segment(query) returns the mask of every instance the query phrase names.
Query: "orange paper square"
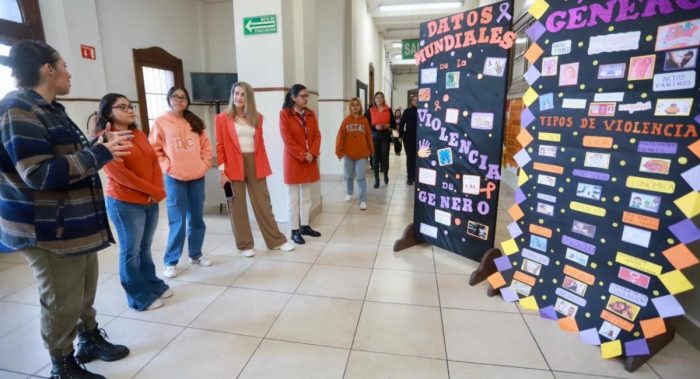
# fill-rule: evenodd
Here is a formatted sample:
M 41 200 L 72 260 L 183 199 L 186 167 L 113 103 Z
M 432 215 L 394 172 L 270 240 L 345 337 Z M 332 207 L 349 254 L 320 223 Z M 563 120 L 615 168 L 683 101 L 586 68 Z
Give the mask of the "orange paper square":
M 698 157 L 700 157 L 700 140 L 699 140 L 694 143 L 690 145 L 689 146 L 688 148 Z
M 524 55 L 527 60 L 532 64 L 534 64 L 537 60 L 543 53 L 544 52 L 542 48 L 537 44 L 533 43 Z
M 530 144 L 534 139 L 530 133 L 524 128 L 523 129 L 522 127 L 520 132 L 516 138 L 522 147 L 524 148 Z
M 506 285 L 505 279 L 503 277 L 500 272 L 496 272 L 488 277 L 487 279 L 491 286 L 495 289 L 497 289 Z
M 524 216 L 524 214 L 521 208 L 516 204 L 513 205 L 513 206 L 509 208 L 508 212 L 511 217 L 514 221 L 518 221 L 520 219 Z
M 664 255 L 675 268 L 681 270 L 699 263 L 698 259 L 694 255 L 687 247 L 685 244 L 679 244 L 668 249 L 663 252 Z
M 659 317 L 640 321 L 641 328 L 645 338 L 649 339 L 662 334 L 666 332 L 665 322 L 664 322 L 663 318 Z
M 559 318 L 558 322 L 560 329 L 570 332 L 579 332 L 577 324 L 575 318 L 571 317 L 570 317 Z

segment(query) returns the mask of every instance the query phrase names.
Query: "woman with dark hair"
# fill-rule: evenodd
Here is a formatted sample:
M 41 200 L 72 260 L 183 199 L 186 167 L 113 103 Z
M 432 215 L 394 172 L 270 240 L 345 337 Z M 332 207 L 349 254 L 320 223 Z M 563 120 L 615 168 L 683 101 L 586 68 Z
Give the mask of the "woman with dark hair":
M 417 112 L 418 98 L 416 94 L 410 96 L 410 105 L 403 113 L 399 122 L 399 134 L 404 144 L 406 153 L 407 171 L 407 185 L 413 185 L 415 180 L 416 162 L 416 153 L 417 147 L 416 143 L 417 135 Z
M 295 83 L 286 94 L 283 108 L 280 112 L 280 130 L 284 146 L 284 182 L 288 184 L 291 232 L 291 239 L 298 244 L 305 244 L 304 236 L 320 237 L 321 233 L 311 228 L 309 224 L 311 201 L 311 184 L 321 179 L 317 159 L 320 154 L 321 137 L 315 112 L 307 108 L 309 93 L 305 86 Z
M 149 140 L 159 159 L 161 168 L 165 176 L 166 200 L 170 230 L 164 257 L 163 275 L 168 279 L 177 276 L 176 266 L 182 254 L 185 240 L 185 227 L 187 231 L 188 251 L 190 264 L 208 267 L 212 263 L 202 255 L 202 247 L 206 228 L 203 217 L 205 196 L 204 177 L 207 171 L 211 167 L 212 151 L 209 139 L 204 131 L 204 122 L 189 109 L 190 99 L 187 89 L 179 87 L 171 87 L 167 95 L 167 102 L 172 109 L 156 119 L 150 133 Z
M 372 132 L 374 151 L 373 168 L 375 180 L 374 188 L 379 188 L 379 175 L 380 169 L 384 174 L 384 181 L 387 185 L 389 180 L 388 174 L 389 164 L 389 146 L 391 139 L 391 134 L 390 127 L 395 124 L 395 118 L 390 106 L 385 103 L 385 98 L 383 92 L 375 92 L 372 106 L 367 109 L 365 116 L 370 122 Z
M 249 220 L 246 201 L 246 186 L 255 217 L 268 249 L 275 250 L 290 251 L 294 250 L 294 244 L 289 242 L 279 229 L 273 214 L 266 179 L 272 173 L 266 151 L 263 135 L 263 117 L 257 111 L 253 89 L 247 82 L 237 82 L 232 87 L 228 109 L 216 116 L 216 144 L 221 186 L 230 185 L 233 199 L 229 202 L 230 219 L 237 246 L 243 256 L 248 257 L 254 256 L 254 241 Z
M 119 242 L 119 265 L 120 281 L 126 293 L 129 306 L 138 311 L 155 309 L 163 306 L 162 298 L 172 297 L 173 293 L 165 283 L 156 276 L 151 253 L 151 245 L 158 220 L 159 209 L 158 202 L 164 199 L 163 178 L 157 157 L 145 134 L 136 128 L 136 114 L 133 107 L 124 95 L 109 93 L 100 100 L 96 129 L 98 133 L 103 130 L 132 131 L 134 147 L 131 154 L 121 162 L 111 162 L 105 166 L 105 172 L 108 182 L 105 190 L 106 196 L 107 211 L 116 229 Z
M 130 132 L 107 132 L 108 141 L 100 140 L 90 143 L 55 98 L 69 93 L 71 76 L 63 59 L 55 49 L 40 41 L 22 41 L 11 48 L 9 58 L 1 62 L 9 65 L 20 89 L 7 94 L 0 104 L 0 180 L 3 194 L 0 198 L 0 252 L 20 252 L 32 268 L 38 287 L 41 309 L 41 335 L 51 357 L 53 377 L 104 378 L 87 370 L 78 363 L 96 359 L 107 361 L 119 360 L 130 352 L 125 346 L 112 344 L 105 340 L 106 334 L 98 327 L 93 306 L 97 287 L 98 271 L 97 252 L 114 242 L 109 228 L 98 170 L 112 160 L 119 160 L 131 153 Z M 74 355 L 73 340 L 78 333 L 78 352 Z
M 399 121 L 401 117 L 402 113 L 401 108 L 394 110 L 394 119 L 395 123 L 392 125 L 391 129 L 392 135 L 391 142 L 394 146 L 394 150 L 396 155 L 401 156 L 402 144 L 401 138 L 399 132 Z

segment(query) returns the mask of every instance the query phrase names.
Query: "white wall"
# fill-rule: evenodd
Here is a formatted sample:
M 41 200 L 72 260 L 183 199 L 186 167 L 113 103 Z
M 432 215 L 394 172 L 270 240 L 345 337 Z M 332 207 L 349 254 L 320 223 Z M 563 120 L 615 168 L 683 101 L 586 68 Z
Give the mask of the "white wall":
M 383 80 L 384 71 L 383 50 L 380 37 L 378 33 L 375 25 L 368 11 L 366 1 L 362 0 L 352 0 L 352 35 L 353 47 L 352 51 L 353 63 L 352 76 L 369 86 L 369 63 L 373 64 L 375 70 L 374 74 L 375 80 L 374 87 L 375 91 L 382 91 L 384 87 Z M 367 101 L 371 104 L 371 98 Z
M 393 102 L 392 106 L 396 109 L 400 107 L 403 110 L 407 108 L 407 90 L 417 89 L 418 73 L 412 74 L 398 74 L 394 76 Z
M 204 7 L 205 22 L 204 23 L 204 40 L 207 44 L 206 55 L 205 59 L 207 64 L 204 71 L 213 72 L 237 72 L 236 58 L 235 53 L 235 34 L 233 21 L 233 4 L 231 0 L 227 2 L 207 3 L 201 3 Z

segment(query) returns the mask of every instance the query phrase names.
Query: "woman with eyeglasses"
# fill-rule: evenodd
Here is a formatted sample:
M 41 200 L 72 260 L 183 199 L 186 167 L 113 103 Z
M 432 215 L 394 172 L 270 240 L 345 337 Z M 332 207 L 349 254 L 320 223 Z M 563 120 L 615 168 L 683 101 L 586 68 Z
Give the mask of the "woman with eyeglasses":
M 216 116 L 216 144 L 221 186 L 226 190 L 228 184 L 233 199 L 229 201 L 230 219 L 237 246 L 243 256 L 254 257 L 254 241 L 249 220 L 246 201 L 246 188 L 256 220 L 268 249 L 273 250 L 291 251 L 295 248 L 280 231 L 273 214 L 266 178 L 272 174 L 263 137 L 263 117 L 257 111 L 253 89 L 247 82 L 237 82 L 232 87 L 228 109 Z
M 386 104 L 384 95 L 381 91 L 375 93 L 372 106 L 367 109 L 365 116 L 370 122 L 372 132 L 374 151 L 373 167 L 375 183 L 374 181 L 374 188 L 378 188 L 380 184 L 379 171 L 384 172 L 384 181 L 387 185 L 389 180 L 388 174 L 389 164 L 389 147 L 391 139 L 391 133 L 390 129 L 395 123 L 395 118 L 393 113 L 391 107 Z
M 280 112 L 280 130 L 284 146 L 284 182 L 288 185 L 291 232 L 291 239 L 298 244 L 305 244 L 304 236 L 320 237 L 321 233 L 311 228 L 309 224 L 311 201 L 311 184 L 320 180 L 320 174 L 318 164 L 318 159 L 320 152 L 321 137 L 317 118 L 314 112 L 307 108 L 309 93 L 305 86 L 295 83 L 286 94 L 283 108 Z
M 201 254 L 206 227 L 203 218 L 205 194 L 204 176 L 211 166 L 212 148 L 209 139 L 204 131 L 204 122 L 189 109 L 190 99 L 188 91 L 184 88 L 175 86 L 167 92 L 167 101 L 171 110 L 156 119 L 150 133 L 149 140 L 159 159 L 161 168 L 165 176 L 166 200 L 170 230 L 164 257 L 163 275 L 168 279 L 177 276 L 176 266 L 182 254 L 185 240 L 185 229 L 187 229 L 188 251 L 190 264 L 208 267 L 212 263 Z
M 158 220 L 159 208 L 158 203 L 165 198 L 162 173 L 155 153 L 145 133 L 137 129 L 135 110 L 125 95 L 110 93 L 102 97 L 99 106 L 96 131 L 131 131 L 133 135 L 133 144 L 132 153 L 120 162 L 111 162 L 104 167 L 108 183 L 105 190 L 106 196 L 107 211 L 116 229 L 119 242 L 119 271 L 121 284 L 125 291 L 129 307 L 139 311 L 156 309 L 164 305 L 160 299 L 170 297 L 174 294 L 163 281 L 156 276 L 155 269 L 151 254 L 151 246 Z

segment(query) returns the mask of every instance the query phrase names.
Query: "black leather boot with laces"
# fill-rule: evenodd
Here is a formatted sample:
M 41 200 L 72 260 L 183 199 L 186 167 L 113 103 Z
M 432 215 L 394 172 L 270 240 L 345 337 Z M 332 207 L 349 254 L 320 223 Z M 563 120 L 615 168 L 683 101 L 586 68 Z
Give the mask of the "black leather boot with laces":
M 113 344 L 107 341 L 108 337 L 104 329 L 96 328 L 90 331 L 83 332 L 79 332 L 78 350 L 76 357 L 80 363 L 84 363 L 89 362 L 95 359 L 99 359 L 106 362 L 115 361 L 124 358 L 130 353 L 126 346 Z

